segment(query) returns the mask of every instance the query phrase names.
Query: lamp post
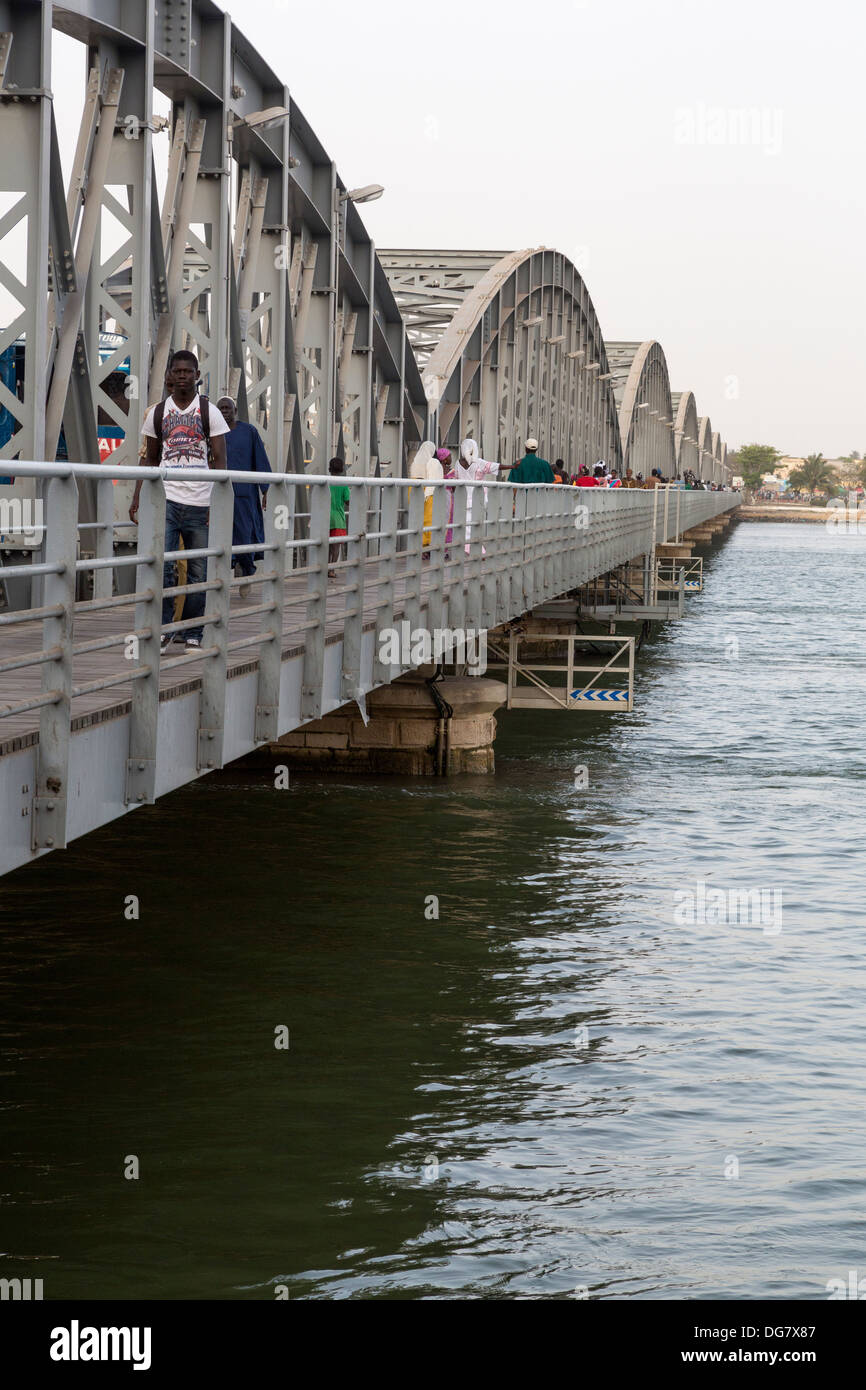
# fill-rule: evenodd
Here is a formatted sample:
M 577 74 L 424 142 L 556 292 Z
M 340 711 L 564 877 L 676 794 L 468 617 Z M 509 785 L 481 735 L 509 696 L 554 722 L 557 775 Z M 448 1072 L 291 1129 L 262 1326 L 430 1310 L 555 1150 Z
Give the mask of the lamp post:
M 259 132 L 277 127 L 289 119 L 290 113 L 289 109 L 283 106 L 274 106 L 243 115 L 233 113 L 227 123 L 226 132 L 229 158 L 231 159 L 236 128 L 242 127 Z
M 356 204 L 371 202 L 381 197 L 385 190 L 383 185 L 372 184 L 350 189 L 342 189 L 337 185 L 336 170 L 332 163 L 332 223 L 330 244 L 329 291 L 329 339 L 328 404 L 331 421 L 337 421 L 337 365 L 339 350 L 336 329 L 339 300 L 339 255 L 345 244 L 347 207 L 350 202 Z M 374 310 L 372 292 L 370 306 L 370 340 L 372 343 L 372 318 Z M 337 439 L 329 437 L 328 449 L 337 447 Z
M 385 191 L 384 186 L 377 184 L 372 184 L 350 190 L 336 190 L 335 209 L 338 231 L 338 238 L 340 246 L 345 245 L 346 219 L 347 206 L 350 202 L 354 204 L 361 204 L 374 201 L 381 197 Z

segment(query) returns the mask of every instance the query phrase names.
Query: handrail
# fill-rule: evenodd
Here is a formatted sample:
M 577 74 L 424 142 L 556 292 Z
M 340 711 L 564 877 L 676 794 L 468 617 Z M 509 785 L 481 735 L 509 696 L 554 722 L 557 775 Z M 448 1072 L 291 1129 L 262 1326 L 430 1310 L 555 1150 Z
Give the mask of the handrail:
M 278 738 L 283 638 L 303 649 L 301 720 L 312 720 L 394 678 L 413 663 L 386 655 L 380 637 L 400 623 L 492 629 L 653 549 L 658 541 L 735 506 L 738 494 L 677 490 L 677 507 L 659 506 L 659 489 L 578 489 L 568 484 L 521 484 L 510 481 L 365 477 L 15 460 L 15 474 L 44 479 L 45 525 L 35 564 L 0 568 L 0 586 L 7 575 L 39 579 L 32 611 L 3 615 L 1 628 L 30 635 L 19 653 L 3 654 L 0 676 L 13 671 L 22 699 L 0 703 L 0 720 L 38 710 L 40 771 L 33 811 L 33 848 L 61 847 L 66 841 L 66 787 L 73 702 L 127 684 L 131 701 L 126 803 L 154 800 L 161 677 L 190 664 L 200 685 L 198 771 L 222 766 L 228 661 L 257 665 L 256 742 Z M 92 478 L 141 481 L 138 525 L 133 530 L 134 551 L 113 552 L 110 537 L 97 556 L 79 556 L 78 480 Z M 164 550 L 167 481 L 210 481 L 208 544 L 181 552 Z M 269 489 L 263 540 L 232 547 L 234 496 L 228 484 L 236 481 Z M 344 644 L 339 700 L 325 696 L 326 638 L 337 626 Z M 247 581 L 261 586 L 256 602 L 239 604 L 232 563 L 241 554 L 261 554 L 258 571 Z M 329 491 L 336 486 L 351 490 L 345 537 L 331 538 Z M 180 595 L 204 594 L 204 614 L 162 622 L 162 605 Z M 207 644 L 180 655 L 159 651 L 159 638 L 203 627 Z M 206 561 L 206 580 L 167 584 L 164 566 L 180 559 Z M 134 567 L 134 593 L 114 595 L 112 575 Z M 111 489 L 101 489 L 100 528 L 107 531 L 115 504 Z M 77 575 L 93 573 L 94 598 L 75 601 Z M 116 612 L 117 626 L 84 628 L 92 614 Z M 256 619 L 256 631 L 230 635 L 232 619 Z M 96 678 L 79 664 L 96 652 L 103 663 Z M 375 630 L 373 663 L 360 634 L 372 624 Z M 30 617 L 42 625 L 42 640 L 20 625 Z
M 440 480 L 405 477 L 373 477 L 306 473 L 296 474 L 210 468 L 180 468 L 144 465 L 135 466 L 63 462 L 20 461 L 15 459 L 14 466 L 15 475 L 66 479 L 78 477 L 133 481 L 157 480 L 255 483 L 260 486 L 273 486 L 278 483 L 305 486 L 326 483 L 333 486 L 388 488 L 393 487 L 413 488 L 498 487 L 544 488 L 573 495 L 578 490 L 571 484 L 519 483 L 486 478 L 481 480 L 450 478 Z M 652 492 L 653 488 L 640 486 L 636 488 L 594 488 L 593 495 Z M 659 483 L 657 487 L 685 491 L 674 483 Z M 89 527 L 101 523 L 81 523 Z

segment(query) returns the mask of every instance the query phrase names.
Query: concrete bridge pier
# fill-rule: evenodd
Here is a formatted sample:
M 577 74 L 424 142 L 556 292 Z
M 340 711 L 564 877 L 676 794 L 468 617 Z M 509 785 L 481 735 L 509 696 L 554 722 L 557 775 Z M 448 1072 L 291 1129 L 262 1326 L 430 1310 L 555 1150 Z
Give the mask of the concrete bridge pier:
M 486 677 L 448 676 L 434 683 L 435 666 L 422 667 L 367 695 L 368 720 L 365 724 L 357 705 L 349 704 L 286 735 L 268 746 L 268 755 L 294 770 L 343 771 L 420 776 L 493 773 L 494 769 L 495 711 L 506 703 L 506 684 Z
M 692 529 L 684 534 L 684 540 L 693 545 L 705 545 L 711 543 L 715 537 L 724 528 L 719 528 L 709 523 L 706 523 Z
M 725 532 L 733 519 L 733 513 L 723 513 L 717 517 L 709 518 L 684 533 L 683 539 L 685 543 L 698 544 L 708 544 L 717 536 Z
M 693 550 L 693 542 L 684 537 L 680 542 L 660 543 L 656 548 L 656 557 L 662 559 L 686 559 L 691 557 Z

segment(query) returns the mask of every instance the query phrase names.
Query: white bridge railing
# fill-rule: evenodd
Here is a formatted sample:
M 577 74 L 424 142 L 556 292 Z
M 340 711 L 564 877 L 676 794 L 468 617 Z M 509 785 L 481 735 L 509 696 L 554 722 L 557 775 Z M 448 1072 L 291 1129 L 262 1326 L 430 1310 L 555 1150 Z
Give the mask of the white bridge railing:
M 158 468 L 14 462 L 15 475 L 41 479 L 41 544 L 29 563 L 0 566 L 0 599 L 10 581 L 31 581 L 30 606 L 0 611 L 0 678 L 16 671 L 22 686 L 11 701 L 0 695 L 0 755 L 3 751 L 4 719 L 32 713 L 39 744 L 32 826 L 34 850 L 65 845 L 69 747 L 77 700 L 111 688 L 126 687 L 131 704 L 126 786 L 127 805 L 154 800 L 161 677 L 190 665 L 200 680 L 198 771 L 222 766 L 228 665 L 240 657 L 257 663 L 254 744 L 279 738 L 281 665 L 288 637 L 303 648 L 300 724 L 394 679 L 405 669 L 381 661 L 378 635 L 399 621 L 430 628 L 490 630 L 738 504 L 738 493 L 599 489 L 502 483 L 474 484 L 467 529 L 467 485 L 388 478 L 265 474 L 212 470 L 171 470 L 172 478 L 212 481 L 208 546 L 203 550 L 166 553 L 164 471 Z M 264 552 L 255 574 L 245 581 L 232 576 L 233 481 L 268 488 L 264 542 L 234 548 L 234 553 Z M 345 559 L 328 563 L 330 492 L 333 485 L 350 488 Z M 142 480 L 138 526 L 115 521 L 114 479 Z M 205 617 L 160 624 L 163 597 L 205 592 Z M 163 588 L 164 561 L 207 557 L 206 581 Z M 202 649 L 180 655 L 159 652 L 160 632 L 179 632 L 202 622 Z M 341 688 L 336 700 L 323 698 L 325 646 L 342 636 Z M 78 478 L 97 479 L 97 521 L 78 525 Z M 116 613 L 113 630 L 83 639 L 79 629 L 91 614 Z M 253 603 L 231 606 L 232 593 L 242 581 L 258 587 Z M 375 632 L 372 669 L 362 669 L 362 633 Z M 96 652 L 103 653 L 99 675 L 78 680 L 79 671 Z M 425 488 L 433 490 L 432 522 L 424 526 Z M 246 633 L 233 637 L 232 624 L 241 618 Z M 118 535 L 134 537 L 133 546 L 118 546 Z

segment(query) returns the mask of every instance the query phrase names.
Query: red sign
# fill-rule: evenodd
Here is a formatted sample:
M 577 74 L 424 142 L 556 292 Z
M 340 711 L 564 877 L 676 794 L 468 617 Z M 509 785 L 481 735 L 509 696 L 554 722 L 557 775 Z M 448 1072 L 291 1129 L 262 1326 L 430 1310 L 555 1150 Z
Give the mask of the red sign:
M 123 441 L 123 437 L 110 437 L 100 434 L 98 434 L 98 441 L 100 461 L 104 462 L 112 452 L 119 448 Z

